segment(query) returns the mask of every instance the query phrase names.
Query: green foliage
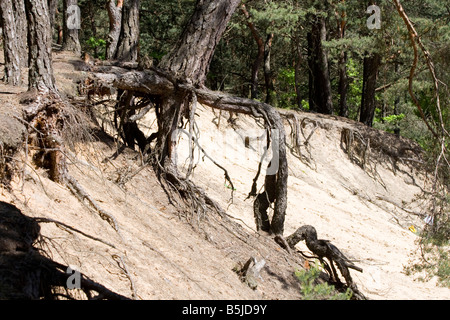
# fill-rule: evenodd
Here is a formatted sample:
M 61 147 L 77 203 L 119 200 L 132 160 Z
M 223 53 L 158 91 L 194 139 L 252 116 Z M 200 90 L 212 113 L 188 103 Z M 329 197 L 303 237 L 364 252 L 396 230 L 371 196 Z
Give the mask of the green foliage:
M 309 270 L 296 270 L 295 273 L 296 276 L 300 282 L 301 290 L 302 295 L 304 300 L 350 300 L 352 295 L 350 288 L 344 293 L 338 293 L 333 286 L 325 282 L 320 283 L 318 280 L 321 272 L 321 266 L 316 264 L 317 265 L 311 266 Z
M 362 77 L 362 63 L 357 63 L 355 59 L 349 58 L 347 62 L 347 74 L 349 81 L 349 87 L 347 97 L 347 102 L 349 110 L 349 118 L 357 121 L 357 116 L 361 102 L 362 88 L 363 84 Z
M 392 115 L 381 118 L 383 119 L 381 120 L 390 124 L 395 124 L 403 119 L 404 119 L 405 115 L 402 113 L 398 115 Z
M 81 28 L 79 34 L 80 43 L 83 51 L 87 51 L 96 58 L 103 59 L 105 58 L 105 53 L 106 43 L 104 39 L 106 39 L 109 31 L 109 20 L 104 0 L 78 0 L 78 5 L 81 11 Z M 62 19 L 62 4 L 59 10 L 60 19 Z
M 283 108 L 292 109 L 296 107 L 296 99 L 297 95 L 295 89 L 295 69 L 291 67 L 292 68 L 283 68 L 279 71 L 278 80 L 280 93 L 279 91 L 278 96 L 278 107 Z
M 88 51 L 94 53 L 94 57 L 97 58 L 104 60 L 105 59 L 106 41 L 103 39 L 96 38 L 94 37 L 90 37 L 89 39 L 85 41 L 85 46 Z

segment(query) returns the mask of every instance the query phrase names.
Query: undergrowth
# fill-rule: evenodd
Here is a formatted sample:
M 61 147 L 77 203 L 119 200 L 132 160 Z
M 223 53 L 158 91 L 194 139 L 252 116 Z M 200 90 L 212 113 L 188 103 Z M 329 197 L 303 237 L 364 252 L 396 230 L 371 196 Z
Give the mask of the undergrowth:
M 342 293 L 337 292 L 334 286 L 327 283 L 318 281 L 321 271 L 321 266 L 316 264 L 312 266 L 308 269 L 300 270 L 296 270 L 295 273 L 296 276 L 300 282 L 301 290 L 302 295 L 304 300 L 350 300 L 352 295 L 352 291 L 348 288 L 346 292 Z

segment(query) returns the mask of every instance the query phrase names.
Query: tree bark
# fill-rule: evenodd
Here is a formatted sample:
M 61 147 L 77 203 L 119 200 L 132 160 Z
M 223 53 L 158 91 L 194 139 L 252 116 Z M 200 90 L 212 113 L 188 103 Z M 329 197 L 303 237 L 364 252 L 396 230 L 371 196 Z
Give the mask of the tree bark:
M 346 64 L 347 62 L 347 54 L 344 50 L 342 51 L 341 51 L 338 64 L 339 64 L 338 69 L 339 67 L 339 83 L 338 87 L 339 97 L 339 115 L 343 117 L 348 117 L 347 92 L 348 94 L 348 81 Z
M 127 0 L 122 9 L 122 17 L 121 28 L 116 55 L 116 59 L 117 59 L 123 62 L 137 62 L 138 58 L 139 34 L 139 14 L 140 0 Z
M 15 15 L 13 11 L 12 0 L 5 0 L 0 2 L 1 19 L 1 23 L 3 27 L 4 51 L 5 67 L 4 72 L 4 76 L 3 80 L 8 84 L 16 86 L 21 84 L 21 64 L 18 45 L 16 30 Z
M 271 70 L 271 49 L 274 36 L 274 33 L 269 33 L 267 37 L 264 48 L 264 75 L 266 90 L 266 97 L 265 102 L 273 106 L 273 107 L 277 107 L 277 101 L 275 88 L 273 74 Z
M 301 89 L 300 81 L 303 76 L 301 73 L 301 68 L 303 61 L 303 54 L 302 56 L 300 41 L 298 36 L 294 37 L 295 59 L 294 75 L 295 87 L 296 97 L 297 107 L 299 110 L 303 110 L 302 100 Z
M 327 50 L 322 46 L 322 41 L 325 41 L 327 33 L 326 29 L 325 18 L 314 16 L 312 19 L 311 31 L 308 35 L 308 45 L 309 85 L 309 98 L 310 110 L 325 114 L 331 114 L 333 110 L 331 87 L 328 64 Z
M 122 22 L 122 16 L 123 0 L 118 0 L 116 5 L 116 0 L 109 0 L 107 4 L 107 9 L 109 17 L 110 24 L 108 36 L 107 40 L 106 55 L 105 55 L 107 60 L 114 59 L 116 53 L 119 40 Z
M 79 19 L 82 17 L 76 16 L 76 12 L 72 11 L 73 6 L 77 6 L 79 0 L 64 0 L 63 5 L 63 12 L 64 10 L 63 19 L 63 42 L 62 49 L 65 50 L 74 52 L 80 55 L 81 51 L 81 47 L 78 35 L 79 31 L 78 26 L 74 26 L 73 23 L 76 22 L 75 19 Z
M 55 18 L 58 5 L 58 0 L 48 0 L 48 4 L 50 15 L 50 22 L 52 30 L 52 36 L 53 34 L 53 30 L 55 26 Z
M 27 25 L 26 21 L 25 10 L 23 2 L 19 1 L 4 0 L 0 2 L 0 19 L 3 26 L 4 52 L 5 61 L 4 80 L 7 83 L 11 85 L 19 85 L 22 83 L 21 74 L 21 67 L 28 67 L 28 57 L 26 41 L 19 41 L 26 38 Z
M 52 46 L 49 12 L 46 0 L 25 0 L 28 25 L 29 68 L 29 90 L 36 89 L 42 92 L 46 92 L 50 91 L 57 92 L 53 73 L 52 60 Z
M 361 104 L 360 121 L 368 126 L 372 126 L 376 106 L 375 101 L 375 95 L 376 83 L 378 72 L 379 67 L 381 63 L 381 58 L 380 54 L 375 52 L 364 58 L 363 69 L 363 83 Z
M 203 85 L 216 47 L 230 19 L 240 2 L 239 0 L 229 0 L 225 1 L 213 0 L 199 0 L 190 21 L 184 30 L 175 48 L 167 55 L 163 57 L 159 67 L 170 72 L 176 78 L 185 79 L 189 79 L 193 85 Z
M 13 9 L 15 14 L 16 30 L 17 39 L 24 39 L 18 41 L 19 55 L 21 62 L 21 67 L 28 67 L 28 47 L 26 39 L 27 35 L 27 21 L 25 9 L 25 5 L 23 1 L 13 1 Z
M 348 94 L 348 80 L 346 64 L 347 64 L 347 53 L 344 47 L 340 53 L 338 64 L 339 82 L 338 86 L 339 102 L 339 115 L 343 117 L 348 117 L 347 92 Z M 338 21 L 338 34 L 340 39 L 344 39 L 345 35 L 346 25 L 346 13 L 345 9 L 341 13 L 335 12 Z M 345 4 L 345 0 L 340 1 Z

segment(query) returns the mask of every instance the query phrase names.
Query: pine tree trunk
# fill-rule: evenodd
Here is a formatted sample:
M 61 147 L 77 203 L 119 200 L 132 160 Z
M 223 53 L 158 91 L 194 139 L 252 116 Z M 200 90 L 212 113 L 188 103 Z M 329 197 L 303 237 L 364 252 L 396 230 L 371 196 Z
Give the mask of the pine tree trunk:
M 4 81 L 9 84 L 14 85 L 19 85 L 22 83 L 21 74 L 21 67 L 28 67 L 28 51 L 26 41 L 22 41 L 26 38 L 27 26 L 24 3 L 20 1 L 2 0 L 0 3 L 1 23 L 3 25 L 4 53 L 5 60 Z
M 339 73 L 339 83 L 338 87 L 339 99 L 339 115 L 343 117 L 348 117 L 347 92 L 348 94 L 348 81 L 346 64 L 347 62 L 347 53 L 343 50 L 340 54 L 338 65 Z
M 62 49 L 65 50 L 74 52 L 80 55 L 81 51 L 81 47 L 78 35 L 79 31 L 79 26 L 75 25 L 76 23 L 76 19 L 81 19 L 81 17 L 77 16 L 75 11 L 71 10 L 73 7 L 78 5 L 78 0 L 64 0 L 63 5 L 64 10 L 63 27 L 63 42 Z
M 1 16 L 1 23 L 3 27 L 4 50 L 5 66 L 4 72 L 4 76 L 3 80 L 8 84 L 17 86 L 21 84 L 21 63 L 19 53 L 18 42 L 16 32 L 16 28 L 15 17 L 11 0 L 3 0 L 0 2 Z
M 21 39 L 18 42 L 19 54 L 21 62 L 21 67 L 28 67 L 28 45 L 26 40 L 27 38 L 27 21 L 25 9 L 25 5 L 23 1 L 13 1 L 13 8 L 15 15 L 16 29 L 17 39 Z
M 163 57 L 159 67 L 168 71 L 176 78 L 185 82 L 189 82 L 195 86 L 203 86 L 214 51 L 233 13 L 241 0 L 199 0 L 190 21 L 185 28 L 176 47 L 167 55 Z M 163 165 L 167 160 L 171 160 L 176 143 L 171 138 L 178 125 L 180 117 L 187 102 L 187 93 L 183 92 L 176 92 L 174 97 L 167 97 L 161 102 L 160 113 L 158 119 L 159 134 L 156 146 L 159 160 Z
M 169 71 L 177 78 L 184 79 L 189 79 L 193 85 L 202 85 L 204 84 L 215 49 L 230 19 L 240 2 L 239 0 L 199 0 L 190 21 L 184 30 L 176 47 L 171 53 L 163 57 L 160 67 Z
M 107 4 L 107 9 L 109 17 L 110 24 L 108 36 L 107 40 L 106 55 L 106 59 L 112 59 L 115 57 L 119 40 L 122 22 L 122 16 L 123 0 L 118 0 L 116 5 L 116 0 L 109 0 Z
M 258 99 L 258 78 L 259 70 L 261 66 L 265 59 L 265 46 L 263 40 L 252 21 L 249 12 L 248 12 L 244 3 L 241 4 L 241 9 L 244 15 L 247 20 L 247 24 L 256 43 L 257 47 L 257 55 L 252 65 L 251 76 L 251 84 L 250 82 L 251 90 L 251 99 Z
M 53 91 L 56 92 L 55 82 L 53 73 L 52 62 L 52 51 L 51 47 L 52 43 L 51 34 L 51 29 L 49 12 L 46 0 L 25 0 L 28 25 L 29 68 L 29 90 L 36 89 L 43 92 Z
M 277 101 L 275 88 L 274 83 L 273 75 L 271 69 L 271 49 L 274 36 L 274 33 L 272 33 L 267 35 L 267 37 L 264 48 L 264 74 L 266 90 L 266 97 L 265 102 L 273 106 L 273 107 L 277 107 Z
M 294 43 L 293 47 L 295 48 L 295 54 L 294 52 L 295 60 L 294 77 L 297 107 L 299 110 L 303 110 L 302 100 L 301 89 L 301 79 L 303 78 L 303 74 L 301 74 L 301 68 L 303 61 L 303 56 L 301 52 L 301 50 L 300 41 L 298 36 L 294 36 Z
M 339 102 L 339 115 L 343 117 L 348 117 L 348 110 L 347 99 L 348 87 L 347 64 L 347 54 L 345 46 L 340 53 L 338 64 L 339 82 L 338 86 Z M 338 34 L 340 39 L 344 39 L 345 35 L 346 27 L 346 13 L 345 9 L 339 13 L 335 11 L 338 21 Z M 341 4 L 342 2 L 345 6 L 345 0 L 341 0 Z
M 124 62 L 138 62 L 139 30 L 139 14 L 140 0 L 127 0 L 124 5 L 122 9 L 122 17 L 121 28 L 116 55 L 116 59 L 120 60 Z
M 312 23 L 311 31 L 308 35 L 308 51 L 309 55 L 308 59 L 309 69 L 309 90 L 310 88 L 309 98 L 310 110 L 325 114 L 331 114 L 333 111 L 331 85 L 329 73 L 327 52 L 321 43 L 326 40 L 327 31 L 324 18 L 315 16 Z
M 54 31 L 55 23 L 56 13 L 58 5 L 58 0 L 48 0 L 48 4 L 50 15 L 50 22 L 52 30 L 52 36 Z
M 364 58 L 363 69 L 363 83 L 361 104 L 360 121 L 368 126 L 372 126 L 376 106 L 375 101 L 375 95 L 376 83 L 378 72 L 379 67 L 381 63 L 381 57 L 379 53 L 374 53 Z

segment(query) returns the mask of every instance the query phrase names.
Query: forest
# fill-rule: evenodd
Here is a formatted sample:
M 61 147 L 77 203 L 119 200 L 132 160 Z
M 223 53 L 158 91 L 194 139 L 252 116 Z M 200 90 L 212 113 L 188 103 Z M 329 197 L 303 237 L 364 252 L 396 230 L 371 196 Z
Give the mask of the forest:
M 30 126 L 29 135 L 37 135 L 33 142 L 36 147 L 45 149 L 40 166 L 48 170 L 51 180 L 70 187 L 85 198 L 90 198 L 68 171 L 65 150 L 70 147 L 65 129 L 82 121 L 72 107 L 78 104 L 75 98 L 61 96 L 56 86 L 52 63 L 52 51 L 70 51 L 82 58 L 84 71 L 91 76 L 80 87 L 83 94 L 113 97 L 114 123 L 121 144 L 139 152 L 152 167 L 161 181 L 183 198 L 190 210 L 201 212 L 211 208 L 225 214 L 216 201 L 189 179 L 193 169 L 192 153 L 196 146 L 205 152 L 196 142 L 199 134 L 195 118 L 197 103 L 221 112 L 229 112 L 229 122 L 243 113 L 264 122 L 272 155 L 267 171 L 261 170 L 262 159 L 251 191 L 257 229 L 275 235 L 275 241 L 289 252 L 296 245 L 295 238 L 308 239 L 306 228 L 301 235 L 284 236 L 288 172 L 286 135 L 283 122 L 288 120 L 291 111 L 328 115 L 361 123 L 366 126 L 414 141 L 420 146 L 423 159 L 420 164 L 431 176 L 424 192 L 431 196 L 427 216 L 432 222 L 424 237 L 445 245 L 450 237 L 449 204 L 450 163 L 449 159 L 450 93 L 448 88 L 450 55 L 450 4 L 444 0 L 377 1 L 335 0 L 172 0 L 0 0 L 0 16 L 5 61 L 3 80 L 8 85 L 29 87 L 21 100 L 27 102 L 24 119 Z M 191 142 L 191 162 L 186 176 L 181 175 L 174 160 L 177 144 L 173 137 L 179 128 L 185 128 Z M 158 131 L 146 136 L 137 123 L 151 108 L 156 111 Z M 351 265 L 338 255 L 333 258 L 344 277 Z M 265 172 L 264 189 L 261 193 L 256 182 L 261 172 Z M 226 183 L 234 188 L 228 170 L 215 163 L 223 171 Z M 23 84 L 22 71 L 28 69 L 28 82 Z M 357 297 L 359 292 L 349 279 L 347 283 Z M 269 222 L 267 210 L 273 205 L 273 216 Z M 104 212 L 110 225 L 115 225 L 114 219 Z M 273 161 L 277 165 L 275 173 L 269 170 Z

